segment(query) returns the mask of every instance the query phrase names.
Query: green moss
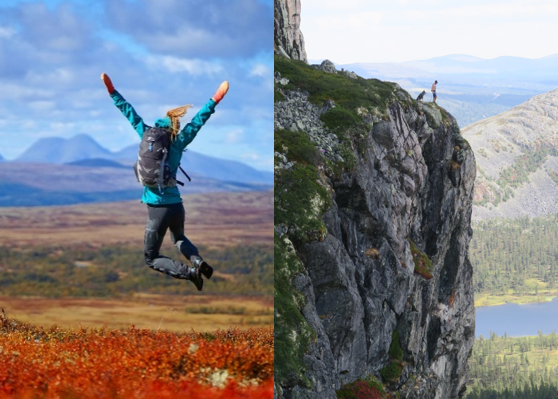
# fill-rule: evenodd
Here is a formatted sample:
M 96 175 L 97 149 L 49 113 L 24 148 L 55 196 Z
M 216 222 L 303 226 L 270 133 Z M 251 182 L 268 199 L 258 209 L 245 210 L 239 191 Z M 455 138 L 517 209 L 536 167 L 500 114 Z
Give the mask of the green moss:
M 321 104 L 331 98 L 337 105 L 349 111 L 356 111 L 357 108 L 362 107 L 369 109 L 376 107 L 385 113 L 388 103 L 395 101 L 395 84 L 374 79 L 352 79 L 340 74 L 332 74 L 320 71 L 301 61 L 291 60 L 275 55 L 275 70 L 280 72 L 282 76 L 288 78 L 292 86 L 310 94 L 309 100 L 316 104 Z
M 409 241 L 411 247 L 411 251 L 415 265 L 415 270 L 414 268 L 415 273 L 419 274 L 425 278 L 430 280 L 433 276 L 432 275 L 433 266 L 431 261 L 427 255 L 421 252 L 419 248 L 410 240 Z
M 275 225 L 283 224 L 289 227 L 288 235 L 293 244 L 298 246 L 312 240 L 322 240 L 327 231 L 321 217 L 321 213 L 332 205 L 331 197 L 325 188 L 317 182 L 319 178 L 317 165 L 323 159 L 305 133 L 285 131 L 275 131 L 274 149 L 286 156 L 288 160 L 294 162 L 293 168 L 276 172 L 275 179 L 275 206 L 274 219 Z M 301 310 L 305 303 L 305 299 L 292 285 L 293 278 L 298 274 L 304 272 L 304 268 L 297 256 L 293 246 L 285 238 L 281 239 L 275 234 L 275 282 L 274 286 L 275 304 L 275 378 L 283 387 L 298 384 L 310 386 L 310 382 L 304 375 L 304 366 L 302 359 L 310 341 L 315 338 L 315 334 L 301 314 Z
M 401 375 L 401 371 L 398 363 L 394 362 L 392 362 L 387 366 L 381 369 L 380 373 L 383 379 L 387 381 L 398 381 Z
M 282 101 L 284 101 L 285 98 L 283 94 L 277 90 L 274 90 L 274 103 Z
M 349 171 L 353 170 L 356 166 L 356 158 L 351 148 L 350 149 L 350 144 L 345 141 L 345 142 L 340 145 L 339 148 L 339 154 L 344 160 L 343 169 L 347 171 Z
M 362 122 L 362 117 L 354 112 L 348 110 L 340 107 L 334 107 L 320 117 L 326 126 L 332 130 L 336 130 L 337 128 L 341 128 L 345 129 L 356 125 Z
M 308 348 L 310 341 L 315 338 L 315 334 L 302 315 L 300 309 L 304 306 L 305 302 L 304 296 L 292 287 L 292 279 L 304 269 L 293 250 L 281 239 L 275 233 L 274 242 L 274 252 L 275 260 L 274 271 L 275 275 L 274 288 L 274 336 L 275 346 L 274 371 L 275 381 L 284 386 L 290 386 L 301 384 L 311 387 L 311 383 L 304 375 L 305 368 L 302 359 Z
M 393 360 L 397 360 L 401 361 L 403 358 L 403 353 L 402 349 L 400 345 L 399 336 L 399 332 L 400 331 L 396 330 L 392 332 L 392 342 L 390 345 L 389 354 L 391 359 Z
M 331 197 L 325 188 L 317 182 L 319 177 L 316 165 L 322 158 L 316 150 L 306 134 L 287 131 L 275 131 L 275 150 L 284 153 L 289 160 L 296 162 L 292 169 L 276 172 L 275 185 L 275 208 L 274 217 L 275 225 L 283 224 L 292 228 L 293 232 L 290 236 L 297 244 L 301 244 L 312 239 L 323 237 L 319 232 L 325 232 L 325 227 L 320 217 L 321 213 L 332 205 Z

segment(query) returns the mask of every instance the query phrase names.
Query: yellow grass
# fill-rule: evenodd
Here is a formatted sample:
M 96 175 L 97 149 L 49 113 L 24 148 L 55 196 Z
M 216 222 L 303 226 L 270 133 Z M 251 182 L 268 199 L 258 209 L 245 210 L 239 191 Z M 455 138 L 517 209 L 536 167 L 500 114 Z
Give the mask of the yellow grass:
M 7 316 L 26 322 L 45 327 L 56 325 L 69 328 L 90 327 L 104 327 L 115 329 L 127 328 L 132 325 L 153 330 L 186 331 L 213 331 L 218 329 L 260 327 L 269 327 L 273 325 L 273 298 L 249 298 L 209 296 L 188 296 L 180 297 L 149 295 L 138 295 L 133 298 L 127 299 L 70 298 L 56 299 L 0 297 L 0 305 L 5 311 Z

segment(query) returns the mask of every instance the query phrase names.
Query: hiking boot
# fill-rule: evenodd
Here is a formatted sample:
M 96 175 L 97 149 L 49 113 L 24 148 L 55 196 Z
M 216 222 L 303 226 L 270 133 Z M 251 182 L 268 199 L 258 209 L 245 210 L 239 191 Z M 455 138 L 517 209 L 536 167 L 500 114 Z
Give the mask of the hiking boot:
M 213 273 L 213 268 L 205 261 L 198 255 L 194 255 L 189 258 L 191 262 L 194 267 L 199 268 L 200 272 L 208 279 L 210 279 Z
M 188 268 L 188 277 L 187 279 L 191 281 L 196 287 L 198 291 L 202 291 L 203 285 L 203 279 L 199 268 L 195 267 L 192 267 Z

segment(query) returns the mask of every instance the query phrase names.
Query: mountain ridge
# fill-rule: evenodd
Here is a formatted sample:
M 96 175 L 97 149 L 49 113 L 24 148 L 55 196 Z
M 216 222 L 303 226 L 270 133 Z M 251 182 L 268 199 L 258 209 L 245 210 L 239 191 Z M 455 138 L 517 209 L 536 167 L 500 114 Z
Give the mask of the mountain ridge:
M 114 152 L 103 147 L 91 137 L 85 134 L 80 134 L 68 139 L 56 137 L 41 138 L 34 143 L 21 155 L 12 162 L 17 163 L 39 163 L 68 164 L 93 159 L 104 159 L 130 166 L 137 160 L 138 148 L 139 144 L 132 144 Z M 233 181 L 252 184 L 256 183 L 271 184 L 273 172 L 262 171 L 240 162 L 236 161 L 217 158 L 191 151 L 186 151 L 182 159 L 182 166 L 187 172 L 212 179 Z
M 527 101 L 507 111 L 483 121 L 479 121 L 464 128 L 462 132 L 478 155 L 477 162 L 478 177 L 475 189 L 475 203 L 473 215 L 474 220 L 497 217 L 505 218 L 527 216 L 532 217 L 558 213 L 558 89 L 532 97 Z

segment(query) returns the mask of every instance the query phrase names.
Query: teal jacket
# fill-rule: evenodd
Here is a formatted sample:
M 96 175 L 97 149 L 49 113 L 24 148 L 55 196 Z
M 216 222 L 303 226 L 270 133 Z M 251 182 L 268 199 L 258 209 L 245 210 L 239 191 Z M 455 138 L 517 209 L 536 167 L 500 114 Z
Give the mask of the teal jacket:
M 192 142 L 201 128 L 209 118 L 215 111 L 216 102 L 211 98 L 193 118 L 178 134 L 175 140 L 171 142 L 169 153 L 168 161 L 172 174 L 176 177 L 177 172 L 184 149 Z M 161 205 L 178 203 L 182 201 L 178 187 L 166 187 L 161 194 L 157 188 L 144 187 L 142 198 L 142 202 L 152 205 Z M 136 131 L 141 140 L 145 131 L 150 128 L 137 113 L 131 105 L 122 96 L 117 90 L 110 94 L 116 106 L 128 120 Z M 155 121 L 155 127 L 167 128 L 171 128 L 171 122 L 169 116 Z

